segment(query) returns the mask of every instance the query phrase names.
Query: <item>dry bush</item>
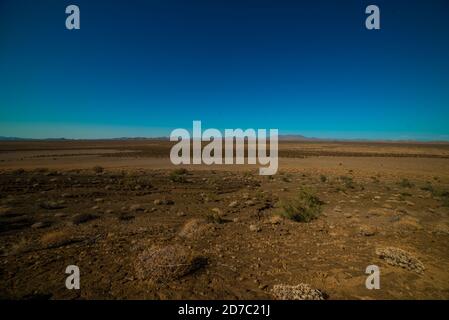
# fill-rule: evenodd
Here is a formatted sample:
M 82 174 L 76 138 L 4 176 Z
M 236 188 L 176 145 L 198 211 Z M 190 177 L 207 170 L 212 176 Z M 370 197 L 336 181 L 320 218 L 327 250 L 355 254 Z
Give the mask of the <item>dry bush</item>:
M 414 185 L 407 179 L 406 178 L 402 179 L 398 184 L 400 184 L 398 185 L 404 188 L 412 188 Z
M 193 239 L 191 238 L 196 238 L 202 235 L 206 232 L 212 229 L 212 226 L 206 221 L 202 219 L 192 219 L 188 221 L 187 221 L 181 229 L 179 233 L 179 236 L 186 238 Z
M 279 300 L 325 300 L 327 297 L 326 293 L 325 293 L 320 290 L 311 288 L 309 284 L 301 283 L 295 286 L 279 284 L 278 285 L 274 285 L 271 291 L 274 297 Z
M 187 180 L 186 176 L 188 172 L 187 170 L 183 168 L 179 168 L 174 170 L 170 173 L 169 178 L 172 182 L 182 183 L 186 183 L 187 181 Z
M 408 270 L 417 272 L 422 274 L 425 268 L 422 262 L 415 257 L 411 254 L 401 249 L 393 247 L 387 247 L 385 248 L 377 248 L 376 253 L 380 258 L 385 260 L 389 264 L 395 266 L 399 266 Z
M 52 231 L 44 234 L 40 239 L 40 243 L 45 246 L 48 247 L 60 246 L 70 242 L 72 241 L 72 237 L 71 236 L 67 231 L 60 230 L 58 231 Z
M 178 279 L 191 273 L 203 267 L 207 264 L 207 260 L 203 257 L 192 254 L 187 248 L 177 245 L 169 245 L 167 246 L 153 246 L 150 248 L 145 249 L 136 257 L 134 266 L 136 273 L 138 279 L 151 282 L 152 283 L 163 283 L 169 281 Z

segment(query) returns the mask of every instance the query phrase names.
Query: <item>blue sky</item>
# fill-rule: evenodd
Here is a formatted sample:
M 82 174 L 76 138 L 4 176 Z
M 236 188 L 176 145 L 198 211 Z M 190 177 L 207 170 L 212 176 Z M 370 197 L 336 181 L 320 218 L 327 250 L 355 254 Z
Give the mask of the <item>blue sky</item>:
M 201 120 L 204 128 L 278 128 L 281 134 L 301 134 L 318 137 L 347 138 L 449 140 L 449 2 L 445 0 L 415 1 L 328 1 L 258 1 L 140 0 L 70 0 L 0 0 L 0 136 L 43 138 L 96 138 L 168 135 L 173 128 L 191 128 L 193 120 Z M 65 30 L 65 6 L 76 3 L 81 9 L 81 30 Z M 376 3 L 381 9 L 381 30 L 371 31 L 365 29 L 365 7 Z

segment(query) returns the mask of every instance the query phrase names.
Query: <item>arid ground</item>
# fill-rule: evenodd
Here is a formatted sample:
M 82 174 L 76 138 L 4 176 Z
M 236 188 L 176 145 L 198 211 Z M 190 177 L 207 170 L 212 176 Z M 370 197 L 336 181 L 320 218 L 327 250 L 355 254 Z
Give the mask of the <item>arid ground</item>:
M 338 142 L 280 142 L 280 170 L 272 177 L 258 175 L 257 166 L 184 166 L 184 170 L 172 165 L 168 158 L 170 147 L 169 141 L 132 140 L 128 141 L 24 141 L 0 142 L 0 299 L 277 299 L 288 298 L 365 299 L 449 299 L 449 144 Z M 81 290 L 68 290 L 65 285 L 67 265 L 79 266 L 81 274 Z M 380 289 L 369 290 L 365 287 L 366 269 L 370 264 L 380 267 Z

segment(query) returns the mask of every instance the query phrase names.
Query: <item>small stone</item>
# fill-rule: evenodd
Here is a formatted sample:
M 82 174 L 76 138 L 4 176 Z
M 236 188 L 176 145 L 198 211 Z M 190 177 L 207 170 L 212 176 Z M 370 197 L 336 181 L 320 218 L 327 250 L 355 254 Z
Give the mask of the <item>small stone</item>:
M 255 225 L 250 225 L 249 227 L 250 231 L 255 232 L 260 232 L 261 230 L 261 228 L 259 226 Z
M 144 207 L 143 209 L 142 205 L 138 204 L 135 204 L 130 206 L 130 211 L 144 211 Z
M 44 228 L 50 226 L 50 223 L 48 222 L 36 222 L 38 223 L 34 223 L 31 227 L 31 228 L 36 229 Z
M 232 201 L 229 205 L 230 208 L 233 208 L 237 206 L 238 205 L 238 201 Z

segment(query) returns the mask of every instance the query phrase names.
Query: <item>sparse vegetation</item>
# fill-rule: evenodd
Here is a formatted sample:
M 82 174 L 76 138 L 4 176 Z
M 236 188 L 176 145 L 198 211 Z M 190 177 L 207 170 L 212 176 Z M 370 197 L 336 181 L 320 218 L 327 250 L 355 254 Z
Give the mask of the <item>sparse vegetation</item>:
M 342 182 L 346 189 L 355 189 L 355 184 L 352 177 L 348 176 L 340 176 L 340 181 Z
M 299 193 L 293 200 L 282 203 L 282 215 L 287 218 L 294 221 L 301 222 L 309 222 L 318 217 L 321 212 L 322 208 L 321 207 L 323 203 L 319 198 L 308 190 L 303 189 Z
M 184 168 L 180 168 L 172 171 L 169 176 L 170 181 L 180 183 L 186 183 L 187 181 L 186 174 L 187 176 L 188 171 Z
M 220 214 L 215 212 L 211 212 L 206 214 L 206 220 L 211 223 L 221 224 L 225 222 L 225 221 L 221 216 Z
M 399 186 L 400 186 L 404 188 L 411 188 L 415 186 L 408 180 L 409 179 L 404 178 L 399 182 Z
M 98 166 L 94 166 L 93 169 L 93 171 L 98 174 L 103 172 L 104 170 L 104 168 L 100 166 L 96 165 Z
M 171 245 L 167 246 L 154 246 L 144 250 L 139 254 L 135 260 L 135 268 L 137 277 L 142 280 L 157 283 L 178 279 L 191 273 L 201 268 L 207 264 L 207 259 L 203 257 L 192 254 L 187 248 L 176 245 Z
M 323 183 L 327 182 L 327 177 L 325 175 L 321 174 L 320 177 L 320 181 Z

